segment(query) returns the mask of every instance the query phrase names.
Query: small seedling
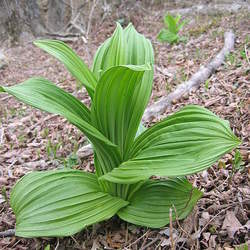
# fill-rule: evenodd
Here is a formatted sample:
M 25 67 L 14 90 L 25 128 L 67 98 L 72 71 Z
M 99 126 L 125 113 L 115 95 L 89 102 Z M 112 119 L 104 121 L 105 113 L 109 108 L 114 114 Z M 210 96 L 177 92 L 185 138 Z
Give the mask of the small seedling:
M 56 143 L 52 143 L 51 139 L 50 141 L 49 139 L 46 147 L 46 150 L 48 157 L 53 159 L 57 159 L 57 153 L 58 149 L 62 146 L 62 143 L 60 142 Z
M 205 82 L 205 89 L 208 90 L 209 88 L 209 84 L 210 80 L 208 78 Z
M 249 250 L 249 246 L 248 243 L 245 243 L 241 245 L 235 247 L 235 250 Z
M 8 199 L 7 192 L 5 186 L 3 186 L 1 190 L 1 193 L 6 203 L 8 203 Z
M 46 250 L 50 250 L 51 248 L 50 249 L 50 244 L 49 244 L 43 249 Z
M 77 165 L 79 164 L 77 155 L 73 153 L 65 159 L 65 164 L 64 164 L 66 168 L 72 168 Z
M 48 137 L 49 133 L 49 129 L 48 128 L 44 128 L 41 133 L 42 138 L 44 139 Z
M 246 59 L 246 53 L 244 48 L 240 50 L 240 54 L 242 59 Z
M 186 37 L 180 36 L 179 33 L 180 31 L 186 23 L 186 21 L 184 21 L 180 22 L 181 16 L 182 15 L 178 15 L 175 17 L 169 14 L 166 14 L 164 18 L 164 22 L 165 28 L 162 29 L 159 33 L 157 37 L 159 41 L 163 42 L 167 42 L 171 44 L 176 43 L 178 43 L 182 41 L 186 41 Z
M 235 156 L 233 161 L 232 170 L 233 173 L 237 173 L 236 172 L 241 170 L 244 169 L 244 162 L 243 162 L 241 154 L 239 150 L 236 150 L 235 152 Z

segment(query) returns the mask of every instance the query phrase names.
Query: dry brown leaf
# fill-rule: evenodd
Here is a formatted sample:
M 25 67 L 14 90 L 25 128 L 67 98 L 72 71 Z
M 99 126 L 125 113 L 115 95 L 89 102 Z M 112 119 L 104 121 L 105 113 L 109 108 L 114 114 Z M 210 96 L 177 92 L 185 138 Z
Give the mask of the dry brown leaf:
M 242 227 L 241 223 L 239 221 L 236 217 L 233 211 L 227 211 L 223 224 L 222 229 L 226 229 L 228 234 L 229 238 L 232 238 L 233 240 L 234 235 L 238 229 Z

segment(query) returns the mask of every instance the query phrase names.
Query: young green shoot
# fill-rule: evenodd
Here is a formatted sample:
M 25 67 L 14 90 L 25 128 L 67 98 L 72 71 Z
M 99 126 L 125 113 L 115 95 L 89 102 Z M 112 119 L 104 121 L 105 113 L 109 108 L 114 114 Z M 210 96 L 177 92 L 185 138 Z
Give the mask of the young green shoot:
M 233 134 L 228 122 L 220 118 L 205 108 L 195 105 L 189 105 L 146 129 L 140 122 L 151 95 L 153 80 L 153 71 L 154 57 L 151 42 L 142 35 L 130 24 L 124 29 L 118 24 L 112 36 L 105 41 L 96 52 L 91 70 L 67 44 L 56 40 L 44 40 L 34 41 L 35 45 L 57 58 L 87 91 L 91 99 L 90 107 L 85 106 L 83 102 L 44 78 L 32 78 L 13 86 L 0 88 L 0 92 L 6 92 L 21 101 L 38 109 L 62 116 L 84 133 L 93 146 L 95 173 L 68 168 L 44 171 L 35 171 L 27 174 L 17 182 L 11 192 L 10 203 L 16 217 L 16 226 L 15 235 L 23 237 L 59 237 L 73 235 L 88 226 L 110 218 L 116 214 L 123 220 L 138 225 L 153 228 L 160 228 L 170 223 L 169 210 L 175 208 L 171 220 L 185 218 L 192 210 L 198 200 L 202 196 L 202 192 L 193 186 L 185 176 L 203 171 L 218 161 L 222 156 L 238 146 L 241 141 Z M 174 19 L 177 25 L 175 29 L 179 31 L 184 23 L 179 24 L 180 15 Z M 70 159 L 68 165 L 75 164 Z M 56 156 L 56 150 L 50 149 Z M 155 175 L 159 178 L 150 178 Z
M 171 44 L 175 43 L 184 42 L 186 41 L 186 37 L 180 36 L 179 33 L 180 31 L 186 23 L 186 21 L 180 21 L 181 17 L 181 15 L 173 16 L 170 14 L 166 14 L 164 17 L 164 22 L 165 28 L 161 29 L 157 37 L 160 42 L 167 42 Z

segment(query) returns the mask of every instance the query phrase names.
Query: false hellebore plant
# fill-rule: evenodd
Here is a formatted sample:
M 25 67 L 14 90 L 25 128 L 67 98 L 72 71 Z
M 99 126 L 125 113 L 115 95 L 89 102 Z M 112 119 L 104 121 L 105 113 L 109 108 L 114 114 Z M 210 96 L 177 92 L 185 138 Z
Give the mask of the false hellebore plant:
M 116 214 L 122 219 L 133 224 L 154 228 L 165 226 L 169 221 L 169 209 L 173 206 L 176 212 L 173 218 L 185 218 L 201 196 L 202 192 L 192 186 L 184 176 L 204 170 L 217 161 L 221 156 L 235 148 L 240 142 L 231 131 L 229 123 L 219 118 L 207 109 L 193 105 L 188 106 L 146 129 L 140 123 L 151 94 L 153 77 L 153 50 L 150 41 L 136 31 L 131 24 L 123 30 L 119 24 L 113 35 L 102 44 L 96 53 L 93 64 L 92 70 L 63 42 L 52 40 L 44 40 L 36 41 L 35 45 L 59 59 L 76 79 L 85 87 L 91 99 L 90 109 L 73 96 L 49 81 L 41 78 L 32 78 L 15 86 L 7 87 L 0 87 L 0 91 L 9 93 L 25 103 L 41 110 L 61 115 L 83 132 L 88 138 L 94 148 L 94 162 L 96 173 L 89 173 L 73 169 L 57 170 L 41 172 L 33 172 L 26 175 L 16 184 L 11 193 L 10 204 L 16 216 L 16 235 L 24 237 L 55 236 L 66 236 L 74 234 L 87 226 L 108 219 Z M 160 179 L 149 179 L 153 176 L 164 177 Z

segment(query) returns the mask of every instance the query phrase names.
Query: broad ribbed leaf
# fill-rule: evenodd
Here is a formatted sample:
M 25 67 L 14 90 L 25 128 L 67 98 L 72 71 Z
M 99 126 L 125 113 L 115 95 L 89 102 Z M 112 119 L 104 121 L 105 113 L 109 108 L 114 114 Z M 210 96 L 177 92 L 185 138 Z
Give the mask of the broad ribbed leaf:
M 2 90 L 14 96 L 27 104 L 43 110 L 51 113 L 62 114 L 63 112 L 75 115 L 87 122 L 91 122 L 90 116 L 90 112 L 88 108 L 76 98 L 70 94 L 61 89 L 54 84 L 47 80 L 42 78 L 30 78 L 22 83 L 9 87 L 2 87 Z
M 142 35 L 135 30 L 134 26 L 130 23 L 125 29 L 124 32 L 124 36 L 126 47 L 126 64 L 137 65 L 150 64 L 154 65 L 154 54 L 151 42 Z M 151 75 L 153 74 L 153 70 L 152 68 Z M 149 83 L 150 86 L 153 83 Z
M 154 58 L 154 54 L 151 42 L 142 35 L 137 32 L 132 24 L 130 23 L 126 28 L 124 31 L 124 35 L 126 43 L 126 64 L 137 65 L 149 64 L 152 66 L 151 70 L 145 72 L 142 79 L 141 87 L 140 91 L 140 95 L 145 97 L 142 99 L 141 97 L 141 103 L 140 105 L 145 109 L 147 105 L 151 95 L 154 70 L 153 72 Z M 138 130 L 136 134 L 139 134 Z M 143 126 L 142 124 L 139 126 Z
M 106 173 L 112 170 L 112 166 L 120 164 L 121 158 L 117 146 L 112 143 L 101 133 L 93 126 L 91 125 L 90 118 L 90 112 L 86 106 L 73 96 L 59 88 L 47 80 L 39 78 L 32 78 L 22 83 L 11 87 L 2 87 L 2 91 L 7 92 L 27 104 L 48 112 L 58 114 L 66 118 L 70 122 L 80 129 L 91 141 L 101 162 L 101 168 L 98 172 Z
M 111 217 L 121 208 L 127 205 L 128 202 L 118 198 L 102 192 L 99 187 L 97 177 L 93 174 L 75 170 L 56 170 L 58 171 L 33 172 L 23 177 L 15 186 L 11 193 L 11 206 L 16 216 L 16 235 L 24 237 L 59 236 L 66 236 L 71 235 L 81 230 L 87 226 L 107 219 Z
M 127 64 L 125 60 L 125 45 L 124 34 L 121 25 L 117 22 L 117 26 L 111 38 L 107 39 L 98 49 L 95 56 L 93 64 L 92 70 L 94 74 L 97 79 L 101 79 L 100 78 L 104 71 L 114 66 L 117 66 Z
M 142 105 L 147 97 L 141 92 L 142 86 L 141 88 L 143 74 L 145 70 L 150 70 L 150 67 L 142 66 L 118 66 L 110 69 L 103 74 L 97 86 L 91 112 L 92 112 L 92 120 L 96 125 L 99 131 L 101 131 L 110 141 L 119 146 L 121 155 L 124 155 L 128 148 L 133 142 L 137 130 L 144 111 L 145 106 Z
M 202 196 L 202 192 L 195 188 L 185 179 L 177 178 L 178 179 L 160 180 L 149 180 L 144 183 L 139 190 L 133 193 L 129 198 L 129 205 L 119 210 L 118 214 L 120 218 L 126 221 L 134 224 L 148 227 L 153 228 L 159 228 L 164 226 L 169 223 L 169 209 L 172 208 L 172 217 L 174 221 L 177 216 L 179 220 L 185 218 L 192 210 L 198 199 Z
M 140 86 L 140 90 L 138 90 L 140 97 L 138 101 L 138 104 L 140 99 L 140 104 L 143 110 L 144 110 L 149 100 L 151 94 L 153 77 L 153 73 L 154 55 L 152 46 L 150 41 L 136 31 L 132 24 L 129 24 L 123 31 L 119 23 L 117 27 L 111 38 L 107 39 L 100 47 L 96 53 L 93 65 L 93 71 L 98 80 L 105 70 L 109 69 L 114 66 L 129 65 L 143 65 L 148 64 L 152 65 L 151 70 L 147 70 L 144 74 Z M 138 116 L 140 116 L 142 112 L 138 112 Z
M 153 175 L 162 176 L 181 176 L 200 172 L 213 164 L 222 156 L 237 146 L 240 142 L 238 138 L 232 133 L 228 123 L 214 115 L 213 113 L 204 108 L 197 106 L 191 105 L 184 108 L 180 111 L 153 126 L 141 134 L 135 141 L 129 153 L 128 160 L 101 178 L 114 182 L 121 183 L 134 183 L 140 180 L 146 179 Z
M 10 87 L 6 87 L 2 86 L 2 89 L 6 92 L 14 96 L 18 99 L 27 104 L 42 110 L 52 113 L 58 114 L 67 118 L 70 122 L 74 124 L 84 132 L 97 138 L 103 141 L 112 145 L 102 134 L 91 125 L 90 116 L 90 112 L 88 108 L 72 95 L 59 88 L 55 85 L 49 81 L 41 78 L 32 78 L 22 83 Z
M 52 55 L 62 62 L 72 75 L 84 86 L 85 86 L 90 96 L 93 97 L 94 91 L 97 84 L 97 81 L 93 73 L 89 70 L 87 66 L 82 60 L 68 45 L 61 41 L 55 40 L 38 40 L 34 42 L 35 45 L 44 50 L 48 53 Z
M 98 80 L 103 72 L 108 69 L 114 66 L 127 65 L 140 65 L 149 64 L 153 65 L 154 61 L 154 55 L 152 46 L 150 41 L 142 35 L 137 32 L 131 23 L 123 30 L 118 22 L 116 29 L 111 38 L 107 39 L 99 48 L 96 53 L 94 60 L 92 70 Z M 152 70 L 146 74 L 144 74 L 143 82 L 146 81 L 150 88 L 152 88 L 153 72 L 153 66 Z
M 119 165 L 121 161 L 121 157 L 117 146 L 110 141 L 91 124 L 90 117 L 90 112 L 88 108 L 77 99 L 75 97 L 59 88 L 47 80 L 40 78 L 32 78 L 22 83 L 9 87 L 1 87 L 0 92 L 6 92 L 14 96 L 18 99 L 27 104 L 42 110 L 52 113 L 58 114 L 66 118 L 70 122 L 80 129 L 89 139 L 92 143 L 98 157 L 100 164 L 95 165 L 98 176 L 102 175 L 111 171 L 113 167 Z M 104 184 L 104 190 L 112 192 L 112 188 L 109 188 L 114 184 Z

